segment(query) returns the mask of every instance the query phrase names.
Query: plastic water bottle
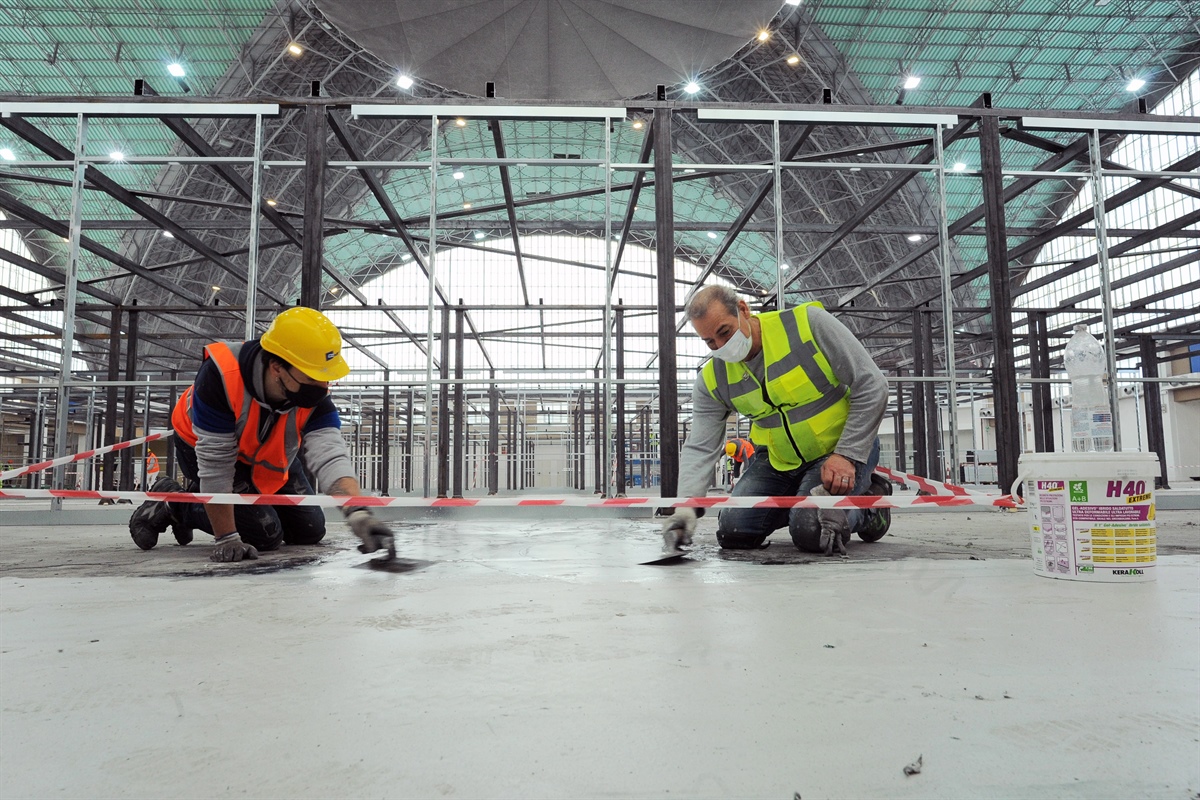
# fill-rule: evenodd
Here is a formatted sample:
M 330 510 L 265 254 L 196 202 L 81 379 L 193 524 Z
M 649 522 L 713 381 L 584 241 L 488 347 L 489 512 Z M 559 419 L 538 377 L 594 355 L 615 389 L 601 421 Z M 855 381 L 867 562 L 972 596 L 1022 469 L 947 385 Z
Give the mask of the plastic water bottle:
M 1076 452 L 1113 452 L 1112 412 L 1104 379 L 1106 366 L 1105 352 L 1099 341 L 1089 333 L 1085 325 L 1075 325 L 1075 332 L 1064 349 L 1064 365 L 1071 381 L 1072 407 L 1071 419 L 1072 449 Z

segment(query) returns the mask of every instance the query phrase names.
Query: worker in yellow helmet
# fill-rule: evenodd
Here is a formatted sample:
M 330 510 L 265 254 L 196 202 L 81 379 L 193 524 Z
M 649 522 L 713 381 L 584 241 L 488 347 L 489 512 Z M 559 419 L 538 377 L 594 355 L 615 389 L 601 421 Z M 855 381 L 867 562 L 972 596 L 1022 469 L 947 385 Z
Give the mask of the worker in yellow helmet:
M 322 491 L 332 495 L 362 496 L 340 427 L 341 421 L 329 393 L 329 383 L 345 377 L 350 369 L 341 354 L 342 341 L 338 329 L 325 315 L 314 309 L 298 307 L 279 313 L 259 340 L 236 343 L 217 342 L 207 345 L 196 379 L 177 401 L 172 417 L 174 447 L 188 490 L 204 493 L 313 494 L 306 472 L 311 474 Z M 151 549 L 169 525 L 179 545 L 189 544 L 196 527 L 215 536 L 214 561 L 239 561 L 286 544 L 315 544 L 325 536 L 325 516 L 320 507 L 173 503 L 148 501 L 133 513 L 129 525 L 133 541 L 144 550 Z M 391 531 L 365 507 L 343 506 L 348 525 L 362 541 L 361 551 L 370 552 L 385 547 L 394 553 Z M 164 492 L 184 490 L 172 477 L 161 477 L 151 491 Z

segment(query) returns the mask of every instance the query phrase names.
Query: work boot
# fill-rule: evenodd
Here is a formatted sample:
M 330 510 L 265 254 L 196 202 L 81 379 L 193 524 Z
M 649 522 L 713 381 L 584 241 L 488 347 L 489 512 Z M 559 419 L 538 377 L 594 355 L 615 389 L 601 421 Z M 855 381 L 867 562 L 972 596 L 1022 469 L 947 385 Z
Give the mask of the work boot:
M 178 522 L 166 501 L 146 501 L 130 516 L 129 527 L 132 539 L 140 549 L 149 550 L 156 546 L 160 533 L 166 530 L 168 526 L 177 526 Z M 161 477 L 150 487 L 151 492 L 172 492 L 181 490 L 179 484 L 167 477 Z M 191 530 L 186 530 L 187 541 L 191 542 Z M 176 539 L 180 540 L 180 529 L 176 528 Z
M 865 542 L 875 542 L 882 538 L 889 531 L 891 519 L 890 515 L 891 509 L 886 508 L 864 509 L 865 522 L 858 534 L 861 540 Z M 894 492 L 891 482 L 878 473 L 872 472 L 870 484 L 865 494 L 869 496 L 889 496 Z

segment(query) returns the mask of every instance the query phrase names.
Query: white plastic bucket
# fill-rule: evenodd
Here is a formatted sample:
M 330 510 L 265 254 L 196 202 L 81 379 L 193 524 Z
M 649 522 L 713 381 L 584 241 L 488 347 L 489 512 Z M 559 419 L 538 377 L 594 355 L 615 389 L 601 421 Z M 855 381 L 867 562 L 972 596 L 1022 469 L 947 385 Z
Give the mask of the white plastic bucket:
M 1018 467 L 1030 513 L 1031 544 L 1036 574 L 1052 578 L 1119 583 L 1155 580 L 1156 538 L 1154 479 L 1159 472 L 1157 455 L 1144 453 L 1033 453 L 1020 456 Z

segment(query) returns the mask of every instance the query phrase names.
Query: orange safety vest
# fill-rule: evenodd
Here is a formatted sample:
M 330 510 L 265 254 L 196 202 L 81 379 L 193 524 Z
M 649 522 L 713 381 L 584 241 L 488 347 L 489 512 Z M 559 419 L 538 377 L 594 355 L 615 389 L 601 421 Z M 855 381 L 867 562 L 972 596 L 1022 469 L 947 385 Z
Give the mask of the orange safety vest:
M 155 473 L 160 471 L 159 462 L 157 456 L 152 452 L 146 456 L 146 467 L 148 473 Z
M 242 345 L 217 342 L 204 347 L 205 358 L 212 358 L 220 372 L 230 408 L 237 414 L 235 430 L 239 443 L 238 461 L 251 465 L 253 485 L 263 494 L 276 493 L 288 480 L 290 465 L 299 451 L 302 429 L 315 409 L 293 408 L 279 415 L 261 440 L 259 434 L 263 408 L 246 389 L 237 359 Z M 186 389 L 173 410 L 172 427 L 182 440 L 195 448 L 198 438 L 193 428 L 191 410 L 194 385 Z
M 737 448 L 733 457 L 734 462 L 742 463 L 748 460 L 754 455 L 755 449 L 753 443 L 746 439 L 740 438 L 735 440 Z

